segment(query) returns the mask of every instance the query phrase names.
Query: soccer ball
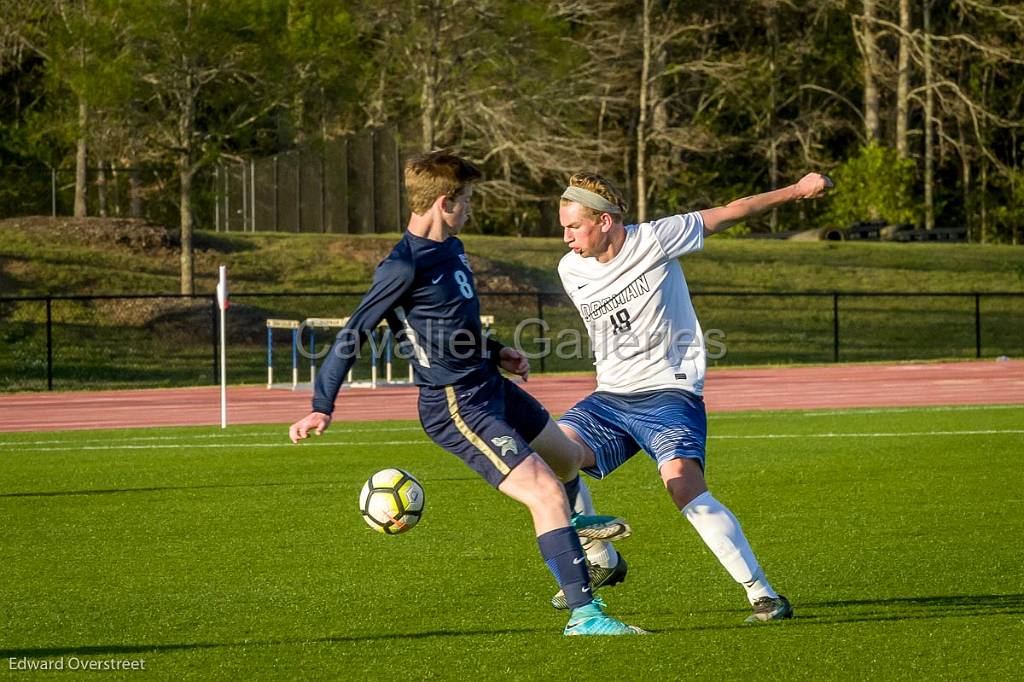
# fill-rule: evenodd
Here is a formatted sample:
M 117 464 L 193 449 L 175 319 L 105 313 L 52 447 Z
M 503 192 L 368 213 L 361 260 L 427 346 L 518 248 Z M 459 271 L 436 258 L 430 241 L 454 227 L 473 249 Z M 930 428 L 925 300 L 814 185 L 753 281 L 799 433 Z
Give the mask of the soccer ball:
M 421 517 L 424 505 L 424 492 L 419 482 L 409 473 L 400 469 L 390 468 L 375 472 L 366 482 L 362 488 L 359 500 L 360 510 L 364 520 L 372 529 L 384 534 L 394 535 L 408 531 L 418 523 Z

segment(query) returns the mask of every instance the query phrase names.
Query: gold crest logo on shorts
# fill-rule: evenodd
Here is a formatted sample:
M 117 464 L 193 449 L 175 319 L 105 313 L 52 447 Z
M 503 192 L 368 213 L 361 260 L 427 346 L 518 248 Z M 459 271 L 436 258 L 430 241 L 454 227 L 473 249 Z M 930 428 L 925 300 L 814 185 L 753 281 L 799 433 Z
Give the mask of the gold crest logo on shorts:
M 491 439 L 491 442 L 500 449 L 500 456 L 505 457 L 507 453 L 518 454 L 518 448 L 515 440 L 510 436 L 499 436 Z

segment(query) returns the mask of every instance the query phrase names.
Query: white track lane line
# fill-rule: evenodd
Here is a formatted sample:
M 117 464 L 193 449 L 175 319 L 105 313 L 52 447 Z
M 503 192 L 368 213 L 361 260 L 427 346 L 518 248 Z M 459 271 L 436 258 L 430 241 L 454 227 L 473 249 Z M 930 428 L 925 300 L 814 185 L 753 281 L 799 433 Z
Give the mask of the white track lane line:
M 915 437 L 956 436 L 1011 435 L 1024 434 L 1024 429 L 987 429 L 985 430 L 957 430 L 900 432 L 840 432 L 783 434 L 711 435 L 709 440 L 755 440 L 829 438 L 892 438 Z M 140 445 L 121 445 L 113 444 L 93 446 L 53 447 L 18 447 L 11 445 L 6 445 L 9 451 L 24 452 L 63 452 L 125 450 L 190 449 L 218 449 L 244 447 L 249 448 L 279 448 L 294 447 L 292 443 L 258 443 L 236 444 L 231 443 L 201 444 L 176 443 Z M 426 438 L 416 440 L 364 441 L 314 441 L 303 443 L 301 447 L 341 447 L 348 446 L 421 445 L 431 442 Z
M 114 438 L 119 442 L 170 441 L 183 441 L 199 439 L 231 439 L 264 438 L 271 434 L 264 433 L 202 434 L 185 434 L 178 436 L 146 436 Z M 0 442 L 0 447 L 15 447 L 23 445 L 50 445 L 66 443 L 108 443 L 113 439 L 108 437 L 76 440 L 70 438 L 47 440 Z M 421 426 L 375 428 L 361 429 L 341 429 L 331 428 L 330 433 L 335 434 L 422 431 Z M 287 432 L 281 428 L 281 438 L 287 438 Z
M 951 406 L 935 406 L 879 408 L 853 408 L 803 411 L 797 410 L 767 410 L 762 413 L 744 414 L 722 413 L 713 413 L 708 416 L 714 420 L 770 418 L 774 419 L 781 412 L 801 417 L 846 416 L 893 413 L 926 412 L 950 412 L 992 410 L 1019 410 L 1024 414 L 1024 405 L 991 405 L 979 404 L 977 405 Z

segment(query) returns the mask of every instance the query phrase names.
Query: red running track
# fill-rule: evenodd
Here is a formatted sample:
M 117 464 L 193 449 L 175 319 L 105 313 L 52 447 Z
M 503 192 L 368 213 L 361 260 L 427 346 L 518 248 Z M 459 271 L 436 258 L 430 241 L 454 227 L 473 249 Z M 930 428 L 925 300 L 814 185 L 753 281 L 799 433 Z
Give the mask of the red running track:
M 704 393 L 710 412 L 761 410 L 985 404 L 1024 404 L 1024 361 L 980 361 L 934 364 L 859 365 L 757 369 L 714 369 L 709 371 Z M 219 387 L 195 388 L 53 393 L 20 393 L 0 395 L 0 432 L 171 426 L 220 425 Z M 229 424 L 285 424 L 299 419 L 309 411 L 310 391 L 268 390 L 262 387 L 228 388 Z M 344 389 L 338 400 L 334 419 L 346 421 L 416 419 L 416 389 L 409 386 L 376 389 Z M 548 376 L 535 378 L 523 386 L 555 414 L 563 412 L 594 388 L 593 376 Z

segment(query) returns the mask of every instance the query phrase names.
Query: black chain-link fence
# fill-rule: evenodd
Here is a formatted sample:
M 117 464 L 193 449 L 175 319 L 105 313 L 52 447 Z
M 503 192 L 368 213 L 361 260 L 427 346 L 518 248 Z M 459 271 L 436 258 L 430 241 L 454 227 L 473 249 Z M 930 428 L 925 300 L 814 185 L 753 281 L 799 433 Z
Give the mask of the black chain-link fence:
M 710 366 L 1024 356 L 1024 293 L 849 293 L 839 292 L 767 293 L 695 291 L 692 298 L 704 327 Z M 51 390 L 208 385 L 218 383 L 218 312 L 214 296 L 71 296 L 0 298 L 0 391 Z M 493 335 L 530 353 L 534 372 L 592 371 L 593 358 L 584 326 L 571 302 L 561 293 L 511 292 L 480 294 L 483 315 L 493 316 Z M 342 318 L 352 313 L 363 293 L 234 293 L 227 316 L 227 373 L 231 384 L 258 384 L 267 382 L 267 319 L 304 321 L 309 318 Z M 325 353 L 337 330 L 302 328 L 299 340 L 299 382 L 309 382 L 310 357 Z M 272 331 L 275 383 L 291 381 L 292 343 L 290 330 Z M 354 381 L 369 379 L 372 369 L 368 351 L 354 369 Z M 408 377 L 408 363 L 397 357 L 391 367 L 395 378 Z
M 175 168 L 154 166 L 123 167 L 108 164 L 85 169 L 84 197 L 88 217 L 137 218 L 164 225 L 177 225 L 180 219 L 178 174 Z M 17 192 L 0 190 L 0 218 L 30 215 L 70 216 L 74 214 L 76 179 L 75 168 L 52 168 L 36 163 L 22 169 L 0 169 L 0 182 L 8 179 L 20 188 Z M 211 171 L 203 169 L 196 180 L 192 198 L 194 216 L 201 218 L 209 213 L 212 200 L 207 188 L 211 184 L 206 179 Z M 212 229 L 212 224 L 201 221 L 201 227 Z

